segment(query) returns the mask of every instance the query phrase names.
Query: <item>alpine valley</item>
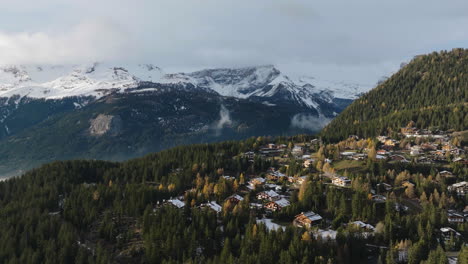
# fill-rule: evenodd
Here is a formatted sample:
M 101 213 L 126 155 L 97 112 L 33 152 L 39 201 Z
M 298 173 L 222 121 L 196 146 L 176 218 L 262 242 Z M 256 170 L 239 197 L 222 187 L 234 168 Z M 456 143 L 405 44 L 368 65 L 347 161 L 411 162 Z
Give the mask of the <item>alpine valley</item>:
M 84 158 L 91 159 L 123 160 L 179 145 L 236 139 L 266 135 L 274 136 L 316 132 L 360 95 L 369 90 L 372 86 L 339 81 L 333 81 L 303 76 L 296 77 L 288 76 L 272 65 L 227 69 L 210 69 L 187 73 L 165 73 L 162 69 L 151 64 L 141 64 L 117 66 L 103 63 L 95 63 L 87 65 L 55 66 L 45 65 L 1 66 L 0 71 L 0 177 L 20 174 L 24 170 L 55 160 Z

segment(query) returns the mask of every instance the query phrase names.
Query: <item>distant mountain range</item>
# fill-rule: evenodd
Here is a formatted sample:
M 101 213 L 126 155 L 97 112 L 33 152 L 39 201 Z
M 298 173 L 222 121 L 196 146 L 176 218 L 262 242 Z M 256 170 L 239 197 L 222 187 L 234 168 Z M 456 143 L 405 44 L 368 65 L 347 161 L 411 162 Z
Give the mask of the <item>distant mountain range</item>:
M 9 97 L 17 95 L 35 98 L 55 99 L 78 96 L 92 96 L 99 98 L 113 92 L 125 92 L 132 88 L 136 88 L 147 82 L 163 84 L 178 84 L 184 86 L 191 85 L 197 88 L 227 96 L 246 99 L 253 97 L 268 99 L 283 94 L 291 95 L 289 99 L 312 108 L 317 108 L 320 103 L 319 99 L 330 101 L 334 98 L 349 99 L 355 99 L 361 94 L 369 90 L 371 86 L 340 81 L 328 81 L 305 76 L 292 78 L 282 73 L 272 65 L 229 69 L 225 68 L 203 70 L 190 73 L 164 73 L 162 69 L 151 64 L 143 64 L 119 66 L 114 66 L 98 63 L 87 65 L 57 66 L 0 66 L 0 97 Z
M 0 175 L 13 174 L 49 161 L 61 159 L 90 158 L 120 160 L 137 156 L 182 144 L 200 143 L 265 135 L 286 135 L 318 131 L 355 99 L 372 87 L 338 81 L 330 81 L 309 77 L 289 77 L 273 66 L 265 66 L 225 69 L 210 69 L 187 73 L 165 73 L 162 69 L 151 64 L 116 66 L 98 63 L 87 65 L 61 66 L 4 66 L 0 68 Z

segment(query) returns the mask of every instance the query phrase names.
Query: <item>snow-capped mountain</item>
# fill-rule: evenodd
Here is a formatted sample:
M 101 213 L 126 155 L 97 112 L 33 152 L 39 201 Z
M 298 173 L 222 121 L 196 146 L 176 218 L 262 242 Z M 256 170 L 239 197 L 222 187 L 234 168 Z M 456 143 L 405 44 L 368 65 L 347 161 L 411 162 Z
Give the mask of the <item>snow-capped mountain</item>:
M 150 64 L 144 64 L 117 66 L 100 63 L 94 63 L 89 65 L 51 66 L 6 66 L 0 67 L 0 97 L 9 97 L 16 95 L 23 97 L 53 99 L 78 96 L 91 96 L 99 98 L 113 92 L 124 93 L 131 88 L 138 88 L 142 83 L 173 84 L 191 85 L 198 88 L 218 93 L 219 95 L 240 98 L 256 98 L 272 105 L 280 99 L 297 103 L 318 110 L 321 101 L 331 102 L 334 98 L 353 99 L 372 87 L 364 85 L 352 84 L 340 81 L 330 81 L 309 77 L 290 78 L 273 66 L 269 65 L 265 66 L 238 68 L 207 69 L 190 73 L 165 73 L 160 68 Z
M 292 77 L 285 75 L 272 65 L 266 65 L 257 67 L 208 69 L 190 73 L 167 74 L 163 76 L 162 82 L 174 82 L 178 81 L 192 83 L 204 88 L 213 90 L 224 96 L 231 96 L 241 98 L 248 98 L 252 96 L 267 97 L 273 97 L 280 89 L 285 89 L 296 95 L 307 103 L 307 96 L 327 93 L 336 98 L 349 99 L 355 99 L 361 94 L 371 89 L 369 85 L 358 84 L 341 81 L 329 81 L 306 76 Z
M 369 87 L 337 81 L 333 82 L 309 77 L 290 77 L 271 65 L 229 69 L 209 69 L 188 73 L 167 73 L 152 64 L 142 64 L 118 66 L 101 63 L 86 65 L 58 66 L 0 66 L 0 175 L 13 175 L 22 169 L 28 169 L 53 160 L 81 158 L 119 160 L 135 157 L 179 145 L 238 139 L 262 135 L 291 135 L 318 131 L 356 98 L 361 93 L 366 91 Z
M 142 64 L 126 67 L 109 66 L 104 64 L 95 63 L 88 65 L 56 66 L 5 66 L 0 68 L 0 97 L 9 97 L 15 95 L 23 96 L 34 98 L 57 99 L 66 97 L 81 96 L 92 96 L 99 98 L 113 91 L 122 92 L 127 88 L 133 88 L 138 86 L 141 81 L 151 81 L 154 79 L 158 80 L 162 74 L 160 69 L 150 64 Z

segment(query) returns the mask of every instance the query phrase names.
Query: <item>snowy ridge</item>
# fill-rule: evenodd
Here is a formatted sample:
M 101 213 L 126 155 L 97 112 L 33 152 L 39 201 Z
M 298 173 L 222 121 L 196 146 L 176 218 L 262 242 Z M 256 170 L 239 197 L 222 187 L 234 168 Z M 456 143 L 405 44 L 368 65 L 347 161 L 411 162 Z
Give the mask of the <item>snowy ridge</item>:
M 229 96 L 239 98 L 263 98 L 265 104 L 277 100 L 288 100 L 306 107 L 318 109 L 321 102 L 332 102 L 334 98 L 355 99 L 362 93 L 367 91 L 372 87 L 338 81 L 329 81 L 308 77 L 290 78 L 271 65 L 260 66 L 256 67 L 207 69 L 190 73 L 177 73 L 165 74 L 160 68 L 150 64 L 145 64 L 118 66 L 99 63 L 94 63 L 87 65 L 55 66 L 6 66 L 0 67 L 0 97 L 9 97 L 16 95 L 23 97 L 54 99 L 76 96 L 92 96 L 98 98 L 112 92 L 124 93 L 129 88 L 136 88 L 143 82 L 149 82 L 163 84 L 191 84 L 195 87 L 209 91 L 213 91 L 223 96 Z M 132 90 L 133 93 L 139 90 Z
M 122 92 L 127 88 L 137 87 L 140 81 L 148 81 L 159 80 L 163 74 L 160 69 L 150 64 L 138 65 L 131 67 L 119 67 L 96 63 L 88 65 L 56 66 L 8 66 L 0 67 L 0 97 L 10 97 L 14 95 L 25 96 L 33 98 L 60 99 L 60 98 L 76 96 L 92 96 L 99 98 L 112 91 Z
M 210 69 L 189 73 L 182 73 L 166 75 L 159 82 L 177 83 L 190 83 L 202 88 L 215 91 L 221 95 L 241 98 L 260 97 L 265 98 L 265 102 L 268 103 L 268 98 L 271 98 L 280 96 L 287 100 L 295 101 L 310 108 L 318 108 L 319 102 L 332 102 L 334 98 L 349 99 L 355 99 L 372 88 L 371 86 L 350 83 L 342 81 L 332 81 L 322 80 L 311 77 L 307 77 L 292 78 L 282 73 L 272 65 L 264 65 L 266 66 L 249 67 L 233 69 Z

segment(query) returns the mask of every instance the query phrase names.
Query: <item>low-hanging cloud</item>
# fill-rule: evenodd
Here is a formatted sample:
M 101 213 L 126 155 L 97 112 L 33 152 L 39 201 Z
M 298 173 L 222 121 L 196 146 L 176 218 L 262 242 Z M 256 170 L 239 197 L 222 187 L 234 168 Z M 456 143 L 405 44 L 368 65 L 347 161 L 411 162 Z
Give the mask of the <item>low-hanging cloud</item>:
M 292 119 L 291 120 L 291 127 L 294 128 L 306 129 L 312 131 L 317 131 L 326 126 L 326 125 L 332 120 L 323 116 L 317 116 L 319 117 L 309 114 L 300 113 L 295 115 L 294 115 Z
M 223 105 L 222 104 L 219 113 L 220 118 L 219 119 L 213 126 L 217 136 L 219 136 L 221 132 L 224 127 L 232 125 L 232 121 L 229 110 Z

